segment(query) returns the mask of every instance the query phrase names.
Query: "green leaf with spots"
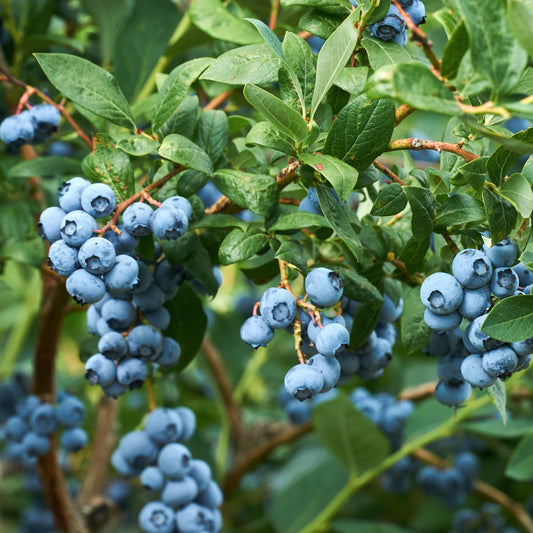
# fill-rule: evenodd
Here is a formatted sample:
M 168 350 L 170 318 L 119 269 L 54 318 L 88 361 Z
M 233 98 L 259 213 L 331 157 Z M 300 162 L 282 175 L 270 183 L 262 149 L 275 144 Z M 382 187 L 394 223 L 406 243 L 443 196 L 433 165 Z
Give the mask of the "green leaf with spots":
M 430 236 L 433 230 L 433 221 L 435 217 L 434 198 L 429 190 L 419 187 L 405 187 L 404 189 L 408 199 L 411 208 L 412 216 L 411 226 L 413 236 L 420 241 Z
M 380 191 L 372 207 L 370 214 L 377 216 L 390 216 L 401 212 L 407 206 L 407 197 L 404 192 L 403 187 L 396 183 L 391 183 L 391 184 L 384 186 Z
M 330 227 L 326 219 L 322 216 L 314 213 L 310 213 L 303 211 L 296 212 L 281 216 L 269 229 L 270 232 L 281 232 L 279 233 L 287 232 L 292 233 L 303 228 L 310 228 L 310 229 Z
M 268 239 L 266 235 L 254 227 L 250 227 L 245 233 L 241 229 L 237 228 L 232 231 L 225 237 L 220 246 L 219 253 L 219 259 L 222 265 L 228 265 L 245 260 L 253 256 L 263 249 L 268 243 Z
M 298 241 L 284 241 L 275 253 L 275 258 L 286 262 L 296 267 L 302 274 L 306 275 L 308 270 L 307 266 L 306 257 L 303 246 Z
M 533 208 L 533 193 L 531 189 L 531 186 L 523 175 L 515 173 L 505 180 L 499 191 L 499 194 L 510 202 L 516 209 L 523 218 L 527 218 L 531 215 Z
M 288 155 L 295 156 L 297 155 L 294 145 L 294 141 L 288 136 L 274 127 L 270 122 L 263 121 L 257 123 L 251 128 L 246 137 L 246 144 L 249 146 L 257 145 L 277 150 Z
M 516 224 L 517 217 L 517 213 L 514 207 L 505 199 L 499 196 L 487 188 L 483 189 L 483 202 L 485 207 L 486 215 L 488 219 L 491 237 L 494 242 L 498 242 L 508 236 Z
M 392 64 L 403 62 L 410 62 L 413 60 L 411 55 L 400 45 L 391 41 L 386 41 L 373 37 L 364 37 L 361 42 L 362 46 L 366 50 L 371 68 L 375 71 L 381 67 Z
M 455 193 L 445 200 L 437 210 L 437 215 L 435 221 L 435 226 L 445 227 L 454 226 L 470 223 L 485 221 L 485 210 L 482 202 L 466 194 L 460 193 Z
M 159 155 L 164 158 L 188 168 L 206 173 L 211 175 L 213 172 L 213 165 L 211 160 L 207 153 L 186 137 L 178 134 L 172 134 L 165 137 L 158 151 Z
M 117 148 L 119 148 L 128 154 L 137 157 L 142 157 L 150 154 L 154 152 L 159 148 L 160 144 L 157 140 L 148 137 L 144 135 L 133 135 L 119 139 L 117 143 Z

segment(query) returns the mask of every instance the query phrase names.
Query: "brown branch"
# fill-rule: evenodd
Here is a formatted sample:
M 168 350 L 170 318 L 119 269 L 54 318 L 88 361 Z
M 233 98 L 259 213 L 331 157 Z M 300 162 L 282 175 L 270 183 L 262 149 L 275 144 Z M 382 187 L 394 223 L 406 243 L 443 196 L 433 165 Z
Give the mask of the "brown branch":
M 533 533 L 533 520 L 525 510 L 523 506 L 509 497 L 509 496 L 495 487 L 482 481 L 476 480 L 474 483 L 474 490 L 480 495 L 497 503 L 514 515 L 517 520 L 524 528 L 527 533 Z M 448 468 L 449 466 L 447 462 L 443 460 L 438 456 L 422 448 L 413 453 L 414 456 L 424 462 L 435 466 L 439 468 Z
M 224 101 L 228 99 L 231 95 L 233 92 L 233 90 L 228 90 L 221 93 L 215 97 L 203 107 L 204 111 L 216 109 L 222 105 Z
M 299 31 L 297 35 L 305 40 L 306 40 L 313 36 L 313 34 L 307 31 Z
M 230 424 L 232 438 L 237 447 L 242 440 L 243 434 L 243 423 L 240 409 L 233 396 L 233 386 L 229 378 L 220 354 L 210 339 L 206 336 L 202 342 L 201 349 L 204 355 L 222 398 Z
M 280 8 L 280 0 L 274 0 L 272 5 L 269 22 L 269 28 L 273 31 L 276 27 Z
M 412 107 L 405 103 L 399 106 L 396 110 L 395 117 L 395 126 L 396 126 L 401 123 L 404 119 L 416 110 L 416 109 Z
M 419 139 L 421 138 L 406 138 L 398 140 L 391 141 L 388 146 L 386 151 L 407 150 L 420 150 L 427 149 L 434 150 L 440 153 L 443 151 L 452 152 L 461 157 L 468 162 L 480 157 L 476 154 L 463 150 L 460 143 L 450 143 Z
M 429 397 L 433 396 L 435 388 L 437 381 L 433 381 L 424 383 L 411 387 L 409 387 L 401 391 L 398 397 L 402 400 L 420 400 Z
M 373 163 L 374 167 L 381 171 L 382 172 L 393 181 L 401 185 L 402 186 L 406 186 L 407 184 L 387 167 L 378 161 L 376 159 Z
M 457 245 L 453 240 L 450 235 L 446 232 L 445 231 L 442 235 L 451 251 L 455 254 L 459 253 L 459 249 Z
M 406 266 L 403 262 L 396 258 L 395 254 L 392 252 L 388 252 L 386 260 L 395 266 L 404 276 L 408 281 L 421 285 L 424 279 L 422 275 L 418 273 L 411 274 L 408 270 Z

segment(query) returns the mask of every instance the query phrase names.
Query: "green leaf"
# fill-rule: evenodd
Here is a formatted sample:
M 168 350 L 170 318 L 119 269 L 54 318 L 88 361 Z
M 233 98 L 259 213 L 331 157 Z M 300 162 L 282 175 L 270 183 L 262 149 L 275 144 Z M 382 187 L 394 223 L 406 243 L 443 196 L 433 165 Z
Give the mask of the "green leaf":
M 183 166 L 209 174 L 213 174 L 213 165 L 209 157 L 199 146 L 188 139 L 188 138 L 178 134 L 173 134 L 165 137 L 158 151 L 161 157 Z
M 278 71 L 282 63 L 280 59 L 271 49 L 267 44 L 261 43 L 242 47 L 230 50 L 219 56 L 199 78 L 234 85 L 245 85 L 246 83 L 263 84 L 273 83 L 277 81 L 278 77 Z
M 195 141 L 208 155 L 214 164 L 218 161 L 227 145 L 229 138 L 229 125 L 226 113 L 220 110 L 210 110 L 202 112 L 198 121 L 195 136 Z
M 449 115 L 458 114 L 460 110 L 451 92 L 431 72 L 429 68 L 420 63 L 400 63 L 381 67 L 368 80 L 366 86 L 366 93 L 369 98 L 395 98 L 417 109 Z
M 362 46 L 366 50 L 371 68 L 375 71 L 384 66 L 399 63 L 411 62 L 413 57 L 400 45 L 391 41 L 386 41 L 373 37 L 364 37 L 361 42 Z
M 219 259 L 222 265 L 229 265 L 250 258 L 263 249 L 268 243 L 268 239 L 266 235 L 254 227 L 250 227 L 245 233 L 241 229 L 237 228 L 232 231 L 225 237 L 220 246 L 219 253 Z
M 144 135 L 133 135 L 119 139 L 117 143 L 117 148 L 119 148 L 131 156 L 142 157 L 150 154 L 154 152 L 159 148 L 160 144 L 159 142 Z
M 246 144 L 249 146 L 257 145 L 277 150 L 288 155 L 295 156 L 297 155 L 294 147 L 294 143 L 290 137 L 281 132 L 273 126 L 270 122 L 263 121 L 257 123 L 251 128 L 246 137 Z
M 437 211 L 437 216 L 435 220 L 435 226 L 440 226 L 444 227 L 453 226 L 476 222 L 480 222 L 485 220 L 485 210 L 482 202 L 466 194 L 460 193 L 454 193 L 446 200 L 440 206 Z
M 308 269 L 303 246 L 298 241 L 284 241 L 275 253 L 275 258 L 289 263 L 294 266 L 302 272 L 302 274 L 306 275 Z
M 483 189 L 483 202 L 485 206 L 486 215 L 488 219 L 490 231 L 493 242 L 498 242 L 508 236 L 516 224 L 517 213 L 513 206 L 508 201 L 486 188 Z
M 252 18 L 246 18 L 247 21 L 254 25 L 257 30 L 260 34 L 263 39 L 266 43 L 274 52 L 277 55 L 284 61 L 284 55 L 281 43 L 277 36 L 265 23 L 260 20 Z
M 490 82 L 496 95 L 508 93 L 516 86 L 526 65 L 527 59 L 527 54 L 518 44 L 511 33 L 508 22 L 505 2 L 494 2 L 490 0 L 458 0 L 457 4 L 461 12 L 470 37 L 472 65 L 475 71 Z
M 317 405 L 313 411 L 314 430 L 324 445 L 332 454 L 352 475 L 356 475 L 376 466 L 381 463 L 389 453 L 389 444 L 383 433 L 359 411 L 357 410 L 346 396 L 341 395 L 330 401 Z
M 35 56 L 45 74 L 53 85 L 64 95 L 69 99 L 100 117 L 104 118 L 113 123 L 126 128 L 135 128 L 135 122 L 127 101 L 118 84 L 117 80 L 107 71 L 85 59 L 67 54 L 51 53 L 36 53 Z
M 407 206 L 407 198 L 403 189 L 403 187 L 396 183 L 392 183 L 384 186 L 380 191 L 372 207 L 370 214 L 377 216 L 390 216 L 401 212 Z
M 408 354 L 414 353 L 428 344 L 431 330 L 425 323 L 423 316 L 426 309 L 420 299 L 420 290 L 417 286 L 409 290 L 404 300 L 404 305 L 401 317 L 401 327 L 400 327 L 402 342 Z
M 214 38 L 239 44 L 249 44 L 259 42 L 260 38 L 255 30 L 248 23 L 231 13 L 220 0 L 193 0 L 189 8 L 188 13 L 193 24 L 209 35 Z
M 320 9 L 311 9 L 302 16 L 299 21 L 299 27 L 301 30 L 306 31 L 323 39 L 328 39 L 331 35 L 343 21 L 345 17 L 335 14 L 327 13 Z
M 429 248 L 430 240 L 430 235 L 422 239 L 421 240 L 411 235 L 401 250 L 398 258 L 405 263 L 408 270 L 417 270 L 421 264 Z
M 384 523 L 378 523 L 373 521 L 359 520 L 350 520 L 347 519 L 343 520 L 337 520 L 332 523 L 333 533 L 355 533 L 353 532 L 362 533 L 409 533 L 409 531 L 396 525 Z
M 306 153 L 300 155 L 300 159 L 305 164 L 310 166 L 315 170 L 321 173 L 331 184 L 337 193 L 341 201 L 345 200 L 353 190 L 357 182 L 358 172 L 353 167 L 334 157 L 321 154 L 312 154 Z
M 297 142 L 303 141 L 306 137 L 308 132 L 307 128 L 307 124 L 301 115 L 269 92 L 254 85 L 247 84 L 244 89 L 244 95 L 248 102 L 276 127 L 293 139 Z
M 418 403 L 413 413 L 408 416 L 404 430 L 404 436 L 407 442 L 411 441 L 439 427 L 446 421 L 450 419 L 450 408 L 440 403 L 433 397 Z
M 482 331 L 492 337 L 505 342 L 515 342 L 533 337 L 533 295 L 519 295 L 506 298 L 496 303 L 489 313 L 482 326 Z
M 310 121 L 311 124 L 318 107 L 333 84 L 335 79 L 345 66 L 352 53 L 358 38 L 358 33 L 354 26 L 355 21 L 359 13 L 358 9 L 354 10 L 326 41 L 318 54 L 316 76 L 316 82 L 311 104 Z
M 193 277 L 200 283 L 207 293 L 213 296 L 217 293 L 219 286 L 218 282 L 212 271 L 212 266 L 208 251 L 201 242 L 199 238 L 190 240 L 196 243 L 193 248 L 192 253 L 185 257 L 184 262 L 186 268 Z
M 317 193 L 321 209 L 327 221 L 353 254 L 356 259 L 361 256 L 362 251 L 362 247 L 358 237 L 351 225 L 348 217 L 344 209 L 333 196 L 328 187 L 322 184 L 318 184 L 317 189 Z
M 241 207 L 250 209 L 254 213 L 261 216 L 269 216 L 276 208 L 279 195 L 279 191 L 277 185 L 276 180 L 270 176 L 258 174 L 252 174 L 235 170 L 223 169 L 216 172 L 213 181 L 216 187 L 225 195 Z
M 389 9 L 391 4 L 391 0 L 380 0 L 379 2 L 375 2 L 372 0 L 362 0 L 357 4 L 362 6 L 363 15 L 367 21 L 368 24 L 381 20 L 385 17 Z M 371 14 L 369 19 L 367 19 L 368 14 L 372 10 Z
M 357 96 L 363 93 L 369 70 L 367 67 L 362 66 L 357 68 L 344 68 L 335 80 L 334 84 L 350 94 Z
M 339 7 L 345 7 L 347 10 L 351 9 L 351 5 L 348 0 L 282 0 L 280 4 L 284 7 L 291 6 L 300 6 L 317 7 L 322 9 L 326 12 L 331 12 L 336 13 L 340 11 Z
M 531 186 L 526 179 L 521 174 L 515 173 L 505 180 L 499 191 L 500 195 L 508 200 L 516 209 L 523 218 L 527 218 L 531 215 L 533 208 L 533 193 L 531 189 Z
M 395 108 L 392 100 L 381 100 L 373 101 L 368 99 L 365 95 L 361 95 L 348 103 L 338 114 L 329 131 L 324 149 L 325 153 L 341 159 L 355 168 L 360 172 L 364 171 L 374 160 L 377 156 L 381 155 L 388 145 L 393 133 L 395 121 Z
M 434 198 L 430 191 L 426 189 L 418 187 L 403 187 L 411 208 L 412 214 L 411 226 L 413 235 L 416 239 L 421 240 L 429 236 L 433 230 L 433 220 L 435 216 L 434 205 Z
M 101 182 L 106 184 L 112 188 L 121 201 L 133 195 L 135 190 L 134 175 L 128 155 L 116 147 L 112 139 L 104 134 L 97 134 L 94 140 L 94 151 L 85 157 L 82 163 L 82 169 L 84 174 L 94 182 Z
M 506 393 L 505 386 L 501 379 L 497 379 L 496 383 L 487 388 L 487 392 L 498 412 L 504 425 L 505 425 L 507 420 L 506 399 Z
M 79 175 L 81 171 L 81 163 L 77 160 L 61 156 L 47 156 L 20 162 L 10 167 L 7 173 L 7 178 L 26 178 L 38 176 L 44 177 L 49 176 Z
M 191 84 L 195 81 L 202 72 L 212 64 L 214 60 L 210 58 L 197 58 L 181 64 L 172 70 L 166 79 L 158 94 L 155 113 L 152 122 L 154 131 L 159 130 L 175 111 L 184 99 L 189 93 Z
M 452 35 L 446 44 L 443 54 L 441 65 L 441 75 L 446 78 L 453 79 L 457 74 L 461 61 L 469 48 L 469 35 L 465 24 L 462 20 L 456 27 Z
M 162 139 L 168 135 L 177 133 L 186 137 L 190 138 L 194 133 L 200 112 L 199 100 L 196 94 L 185 98 L 174 111 L 170 117 L 162 126 L 157 133 L 159 139 Z
M 480 157 L 461 165 L 456 168 L 457 174 L 452 177 L 452 184 L 463 184 L 463 181 L 471 185 L 473 189 L 480 191 L 484 188 L 487 172 L 487 165 L 488 157 Z M 456 165 L 460 165 L 460 160 L 456 159 Z
M 314 213 L 310 213 L 303 211 L 296 212 L 281 216 L 269 229 L 270 232 L 293 232 L 303 228 L 311 228 L 311 229 L 323 227 L 330 227 L 326 219 L 322 216 Z
M 509 26 L 513 35 L 518 42 L 530 56 L 533 56 L 533 44 L 531 40 L 531 36 L 533 33 L 533 0 L 508 0 L 507 5 L 507 13 Z
M 474 421 L 463 423 L 462 427 L 468 431 L 487 437 L 494 437 L 500 439 L 512 439 L 523 436 L 525 434 L 531 431 L 531 421 L 528 419 L 522 419 L 510 418 L 504 427 L 501 420 L 497 419 Z
M 179 343 L 181 350 L 180 358 L 174 371 L 181 371 L 193 360 L 199 349 L 203 339 L 207 326 L 207 318 L 203 310 L 203 304 L 196 292 L 187 282 L 183 282 L 180 286 L 177 294 L 171 301 L 164 304 L 171 316 L 170 325 L 165 331 L 165 335 L 175 340 Z
M 513 479 L 520 481 L 525 481 L 530 482 L 533 477 L 533 433 L 530 433 L 521 440 L 513 452 L 506 467 L 505 475 Z
M 220 213 L 216 213 L 205 216 L 193 225 L 193 229 L 214 228 L 232 228 L 236 227 L 241 229 L 242 231 L 246 231 L 249 226 L 249 224 L 238 217 L 234 215 L 228 215 Z

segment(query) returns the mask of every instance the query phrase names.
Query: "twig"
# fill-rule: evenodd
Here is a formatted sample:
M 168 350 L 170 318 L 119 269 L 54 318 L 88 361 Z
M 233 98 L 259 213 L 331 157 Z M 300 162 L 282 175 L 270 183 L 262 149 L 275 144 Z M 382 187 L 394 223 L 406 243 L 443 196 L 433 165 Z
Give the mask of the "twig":
M 453 240 L 450 235 L 446 232 L 445 231 L 442 235 L 451 251 L 456 255 L 460 251 L 457 245 Z
M 406 186 L 407 184 L 387 167 L 378 161 L 376 159 L 373 163 L 374 166 L 379 170 L 389 177 L 392 181 L 394 181 L 402 186 Z
M 416 110 L 416 109 L 412 107 L 405 103 L 399 106 L 396 110 L 395 117 L 395 126 L 396 126 L 401 123 L 404 119 Z
M 480 157 L 476 154 L 463 150 L 460 143 L 449 143 L 436 141 L 426 140 L 418 138 L 406 138 L 398 140 L 391 141 L 388 146 L 386 151 L 407 150 L 420 150 L 427 149 L 434 150 L 440 153 L 443 151 L 452 152 L 461 157 L 468 162 Z
M 524 527 L 524 532 L 533 533 L 533 520 L 525 510 L 523 506 L 509 497 L 509 496 L 495 487 L 482 481 L 476 480 L 474 483 L 474 490 L 479 494 L 497 503 L 512 513 L 520 524 Z M 420 448 L 413 453 L 414 456 L 424 462 L 435 466 L 439 468 L 447 468 L 449 465 L 438 456 L 422 448 Z
M 280 6 L 280 0 L 274 0 L 272 6 L 270 15 L 269 26 L 270 29 L 273 30 L 276 28 L 279 12 Z
M 399 395 L 399 399 L 404 400 L 418 400 L 433 396 L 435 388 L 437 381 L 433 381 L 407 388 L 401 391 Z
M 221 106 L 223 102 L 229 98 L 233 92 L 233 90 L 227 90 L 214 97 L 211 101 L 206 104 L 203 108 L 204 111 L 216 109 Z

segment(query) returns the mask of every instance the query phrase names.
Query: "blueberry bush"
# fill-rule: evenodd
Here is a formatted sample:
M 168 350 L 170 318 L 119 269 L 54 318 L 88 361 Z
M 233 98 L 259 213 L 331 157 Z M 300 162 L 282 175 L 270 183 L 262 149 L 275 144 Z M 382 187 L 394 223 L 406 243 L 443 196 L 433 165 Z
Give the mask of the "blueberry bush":
M 533 379 L 529 370 L 533 349 L 533 156 L 533 1 L 527 0 L 88 0 L 7 0 L 0 2 L 0 474 L 1 532 L 292 533 L 504 533 L 533 532 Z

